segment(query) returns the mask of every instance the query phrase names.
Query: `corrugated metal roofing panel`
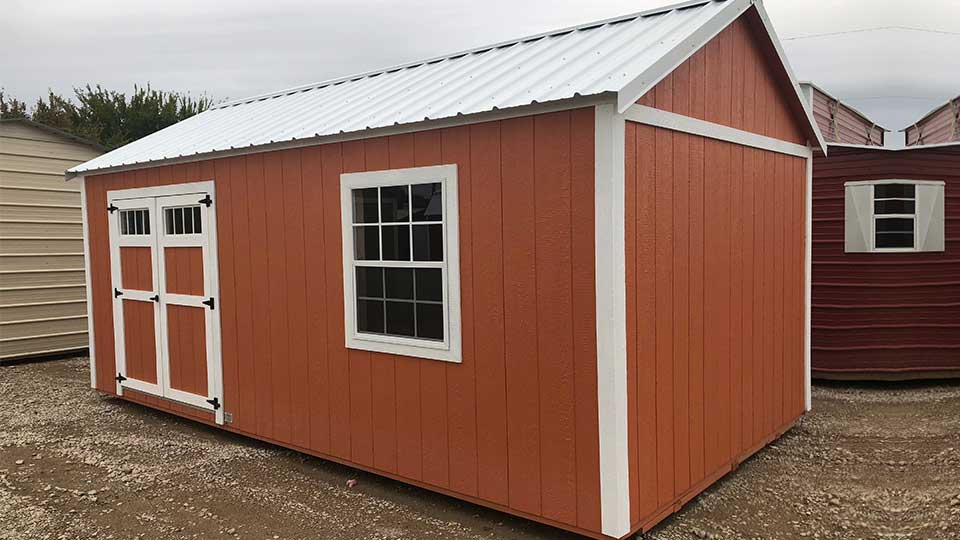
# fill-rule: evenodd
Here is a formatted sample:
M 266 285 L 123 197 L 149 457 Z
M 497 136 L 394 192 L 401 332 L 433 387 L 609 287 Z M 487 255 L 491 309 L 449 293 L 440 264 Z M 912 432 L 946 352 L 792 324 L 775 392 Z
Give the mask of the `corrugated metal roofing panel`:
M 583 25 L 420 62 L 222 104 L 200 114 L 69 170 L 71 174 L 283 142 L 453 117 L 618 91 L 648 71 L 662 58 L 708 24 L 726 25 L 732 16 L 751 4 L 750 0 L 699 0 L 666 8 Z

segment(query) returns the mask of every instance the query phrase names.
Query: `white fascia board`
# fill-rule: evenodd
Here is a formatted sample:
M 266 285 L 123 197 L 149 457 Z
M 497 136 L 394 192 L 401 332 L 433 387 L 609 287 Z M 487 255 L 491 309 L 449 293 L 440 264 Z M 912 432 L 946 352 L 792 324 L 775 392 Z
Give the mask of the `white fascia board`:
M 618 113 L 614 103 L 595 106 L 595 256 L 598 412 L 600 469 L 601 530 L 603 534 L 615 538 L 621 538 L 630 532 L 630 509 L 628 444 L 626 325 L 625 196 L 625 121 L 623 115 Z
M 803 109 L 808 123 L 815 135 L 816 141 L 816 146 L 827 156 L 827 144 L 821 133 L 813 116 L 812 108 L 805 106 L 806 100 L 795 75 L 788 61 L 780 40 L 775 31 L 761 0 L 750 0 L 751 4 L 754 5 L 768 35 L 773 45 L 781 64 L 788 76 L 796 97 Z
M 622 87 L 617 94 L 618 113 L 624 112 L 658 83 L 699 50 L 730 24 L 752 6 L 752 0 L 734 0 L 707 22 L 663 56 L 641 74 Z
M 626 120 L 648 125 L 701 136 L 713 139 L 775 152 L 802 158 L 808 158 L 813 155 L 810 147 L 706 121 L 641 105 L 633 105 L 623 114 Z
M 96 376 L 95 326 L 93 322 L 93 308 L 92 279 L 90 253 L 90 239 L 88 219 L 88 208 L 84 176 L 79 177 L 81 201 L 81 212 L 85 281 L 86 314 L 88 321 L 87 327 L 88 341 L 88 351 L 90 371 L 90 387 L 96 389 Z
M 805 410 L 809 412 L 812 408 L 812 338 L 812 246 L 813 242 L 812 235 L 812 219 L 813 167 L 814 161 L 811 149 L 808 145 L 811 155 L 807 158 L 806 171 L 806 182 L 805 205 L 806 209 L 805 222 L 805 255 L 804 268 L 805 273 L 804 296 L 804 380 Z

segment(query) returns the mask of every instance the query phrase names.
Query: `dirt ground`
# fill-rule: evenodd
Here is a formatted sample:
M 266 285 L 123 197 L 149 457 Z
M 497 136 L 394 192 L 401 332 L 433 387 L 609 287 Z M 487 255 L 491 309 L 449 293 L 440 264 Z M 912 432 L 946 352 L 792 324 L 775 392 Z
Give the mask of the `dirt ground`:
M 307 456 L 220 431 L 116 399 L 100 396 L 89 389 L 86 359 L 66 360 L 0 367 L 0 539 L 170 538 L 331 539 L 571 539 L 571 534 Z M 815 386 L 813 411 L 798 426 L 643 537 L 653 539 L 943 539 L 960 538 L 960 382 L 857 385 L 846 383 Z

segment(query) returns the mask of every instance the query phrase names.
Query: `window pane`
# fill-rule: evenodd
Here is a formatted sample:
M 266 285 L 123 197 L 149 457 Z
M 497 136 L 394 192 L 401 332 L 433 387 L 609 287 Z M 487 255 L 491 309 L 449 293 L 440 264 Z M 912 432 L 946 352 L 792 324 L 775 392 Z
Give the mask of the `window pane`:
M 182 208 L 174 208 L 174 230 L 175 234 L 183 234 L 184 228 L 183 230 L 184 225 L 183 210 Z
M 914 245 L 912 232 L 900 233 L 902 232 L 878 232 L 876 236 L 876 248 L 912 248 Z
M 417 317 L 417 337 L 440 340 L 444 340 L 443 318 L 442 305 L 438 304 L 430 304 L 416 303 Z
M 358 297 L 362 297 L 383 298 L 383 269 L 374 267 L 356 267 L 356 292 Z
M 913 233 L 914 223 L 914 219 L 902 218 L 876 219 L 876 248 L 910 248 L 914 246 L 914 237 Z
M 386 306 L 386 333 L 389 334 L 405 336 L 415 336 L 414 327 L 414 303 L 410 302 L 393 302 L 387 301 Z
M 169 208 L 164 210 L 166 227 L 165 231 L 168 236 L 174 233 L 173 218 L 173 210 Z
M 874 199 L 895 198 L 915 198 L 915 184 L 876 184 L 874 187 Z
M 201 213 L 200 208 L 201 207 L 197 206 L 193 208 L 193 218 L 194 232 L 198 234 L 202 233 L 201 218 Z
M 143 210 L 144 220 L 144 234 L 150 235 L 150 227 L 149 210 Z
M 193 211 L 189 208 L 184 208 L 184 234 L 193 234 L 194 231 L 193 226 Z
M 127 217 L 127 213 L 123 211 L 119 215 L 119 219 L 121 231 L 121 235 L 128 235 Z
M 378 197 L 377 192 L 377 188 L 367 188 L 365 189 L 358 189 L 352 190 L 353 202 L 353 223 L 375 223 L 378 221 L 377 202 Z
M 410 261 L 409 230 L 409 225 L 382 226 L 383 260 L 406 261 Z
M 413 221 L 442 221 L 442 192 L 440 183 L 431 183 L 429 184 L 419 184 L 411 186 L 411 190 L 413 211 Z
M 913 214 L 915 210 L 915 201 L 911 200 L 875 200 L 875 214 Z
M 136 227 L 135 225 L 135 230 L 137 235 L 143 234 L 143 213 L 140 211 L 136 211 L 134 212 Z
M 377 226 L 354 226 L 354 243 L 355 253 L 354 255 L 356 260 L 379 260 L 380 256 L 379 251 L 379 238 Z
M 442 301 L 442 271 L 438 268 L 432 268 L 428 269 L 416 269 L 416 299 L 421 301 L 425 300 L 430 301 Z
M 442 225 L 438 224 L 432 225 L 415 225 L 413 233 L 414 239 L 414 260 L 419 261 L 442 261 L 444 256 L 443 251 L 443 232 Z
M 414 299 L 414 277 L 412 268 L 384 268 L 386 298 L 393 299 Z
M 126 212 L 127 216 L 127 222 L 128 234 L 135 235 L 136 233 L 136 225 L 135 212 L 131 211 Z
M 357 300 L 357 328 L 359 332 L 380 333 L 384 333 L 384 302 L 377 300 Z
M 913 228 L 914 220 L 910 218 L 889 218 L 885 219 L 876 219 L 876 228 L 877 232 L 912 232 Z
M 409 221 L 408 185 L 399 186 L 383 187 L 380 192 L 381 206 L 381 222 L 405 222 Z

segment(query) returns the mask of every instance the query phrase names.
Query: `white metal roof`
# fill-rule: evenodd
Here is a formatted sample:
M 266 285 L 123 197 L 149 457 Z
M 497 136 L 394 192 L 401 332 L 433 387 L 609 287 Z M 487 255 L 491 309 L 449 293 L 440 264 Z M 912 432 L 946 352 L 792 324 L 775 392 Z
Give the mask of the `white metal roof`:
M 697 0 L 664 8 L 578 26 L 405 65 L 225 103 L 68 170 L 67 177 L 98 170 L 136 167 L 159 161 L 179 160 L 187 157 L 368 130 L 610 93 L 616 94 L 621 109 L 633 102 L 758 0 Z

